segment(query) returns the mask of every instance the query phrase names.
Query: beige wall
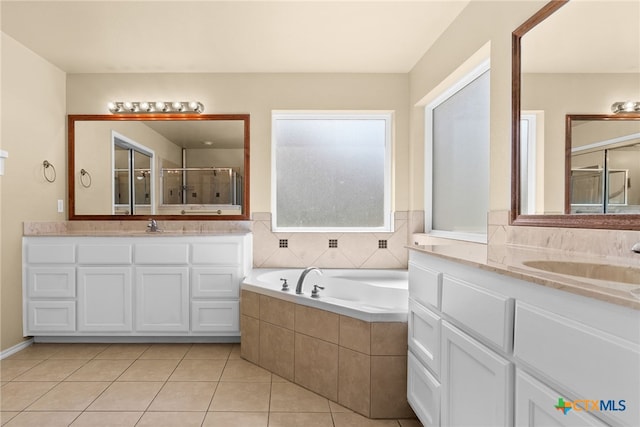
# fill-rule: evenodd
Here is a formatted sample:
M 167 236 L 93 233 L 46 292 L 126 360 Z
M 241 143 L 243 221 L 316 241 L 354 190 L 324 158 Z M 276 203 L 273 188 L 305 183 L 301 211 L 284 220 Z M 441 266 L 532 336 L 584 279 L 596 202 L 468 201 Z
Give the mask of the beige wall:
M 410 210 L 420 210 L 424 205 L 424 190 L 423 186 L 424 172 L 424 108 L 416 105 L 445 79 L 488 42 L 490 42 L 491 77 L 490 174 L 490 210 L 510 209 L 510 163 L 511 143 L 510 139 L 511 89 L 511 33 L 530 16 L 542 7 L 547 1 L 524 1 L 512 2 L 494 1 L 492 2 L 471 2 L 468 6 L 416 65 L 410 73 L 410 103 L 412 107 L 410 115 L 410 168 L 412 172 L 410 176 Z
M 225 113 L 250 113 L 251 120 L 251 212 L 270 212 L 271 130 L 271 110 L 303 109 L 310 110 L 334 109 L 351 110 L 394 110 L 396 128 L 394 153 L 395 165 L 394 188 L 395 210 L 406 210 L 409 203 L 408 182 L 409 177 L 408 162 L 408 75 L 404 74 L 143 74 L 72 74 L 67 76 L 67 110 L 69 114 L 103 114 L 107 112 L 106 106 L 109 101 L 145 100 L 198 100 L 204 103 L 206 114 Z
M 1 120 L 2 148 L 10 153 L 2 181 L 1 246 L 1 327 L 0 348 L 4 350 L 22 341 L 22 305 L 21 242 L 23 221 L 36 220 L 65 220 L 65 213 L 57 213 L 57 199 L 66 200 L 66 187 L 65 74 L 3 33 L 1 39 L 2 73 L 2 113 Z M 45 159 L 56 167 L 57 177 L 53 184 L 44 180 L 42 163 Z
M 545 186 L 544 213 L 564 213 L 564 186 L 557 183 L 564 182 L 565 154 L 565 114 L 611 114 L 611 103 L 629 99 L 640 99 L 640 80 L 636 74 L 597 74 L 524 74 L 522 80 L 522 110 L 543 110 L 545 114 L 544 151 L 545 176 L 543 181 L 550 184 Z

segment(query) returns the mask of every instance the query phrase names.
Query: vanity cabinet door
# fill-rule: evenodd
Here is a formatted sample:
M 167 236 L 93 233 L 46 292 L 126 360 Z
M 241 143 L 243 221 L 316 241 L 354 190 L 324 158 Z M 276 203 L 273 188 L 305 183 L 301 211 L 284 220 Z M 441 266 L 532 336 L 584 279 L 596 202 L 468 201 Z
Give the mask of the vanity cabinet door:
M 442 362 L 441 371 L 442 393 L 441 422 L 443 426 L 453 427 L 460 426 L 508 426 L 512 425 L 513 403 L 513 365 L 508 361 L 444 320 L 442 326 Z
M 584 411 L 576 411 L 571 409 L 566 414 L 563 410 L 556 409 L 558 399 L 561 394 L 553 390 L 529 375 L 518 369 L 516 371 L 516 390 L 515 413 L 516 427 L 544 427 L 548 426 L 569 427 L 605 427 L 605 424 Z
M 132 275 L 130 267 L 78 267 L 78 331 L 108 332 L 133 331 L 132 318 Z
M 135 293 L 136 299 L 136 330 L 151 332 L 187 332 L 189 328 L 189 292 L 188 267 L 136 267 L 136 289 Z

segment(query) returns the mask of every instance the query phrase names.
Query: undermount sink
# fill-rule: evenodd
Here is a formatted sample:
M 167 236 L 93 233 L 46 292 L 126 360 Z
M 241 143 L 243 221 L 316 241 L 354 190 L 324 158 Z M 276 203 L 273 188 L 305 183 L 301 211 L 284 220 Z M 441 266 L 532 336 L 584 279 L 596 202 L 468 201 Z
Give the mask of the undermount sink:
M 564 261 L 558 261 L 540 260 L 538 261 L 526 261 L 522 263 L 529 267 L 553 273 L 582 277 L 592 279 L 622 283 L 634 285 L 640 285 L 640 268 L 628 266 L 601 264 Z

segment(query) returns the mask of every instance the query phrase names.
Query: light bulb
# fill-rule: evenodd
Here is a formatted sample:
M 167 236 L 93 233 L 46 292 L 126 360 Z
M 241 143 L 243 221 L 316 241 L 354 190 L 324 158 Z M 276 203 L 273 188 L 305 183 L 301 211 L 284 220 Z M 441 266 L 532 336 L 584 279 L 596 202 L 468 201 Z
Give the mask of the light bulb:
M 139 105 L 141 110 L 148 112 L 152 110 L 152 109 L 151 105 L 147 102 L 141 102 Z
M 177 111 L 179 112 L 183 111 L 184 107 L 182 103 L 180 102 L 175 102 L 172 104 L 172 108 Z
M 108 108 L 111 113 L 115 113 L 119 111 L 120 109 L 118 105 L 114 102 L 109 102 L 108 104 Z

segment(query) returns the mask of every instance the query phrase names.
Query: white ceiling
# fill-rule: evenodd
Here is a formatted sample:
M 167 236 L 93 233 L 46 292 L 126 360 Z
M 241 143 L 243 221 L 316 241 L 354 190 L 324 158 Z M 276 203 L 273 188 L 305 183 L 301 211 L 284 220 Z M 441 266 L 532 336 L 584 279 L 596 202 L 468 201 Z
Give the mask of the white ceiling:
M 483 0 L 252 0 L 108 0 L 42 1 L 0 0 L 1 30 L 68 73 L 223 72 L 340 72 L 407 73 L 470 1 Z M 523 72 L 625 72 L 640 73 L 640 0 L 572 0 L 523 38 Z
M 348 72 L 407 73 L 439 36 L 468 4 L 469 0 L 345 1 L 326 0 L 322 1 L 295 0 L 291 1 L 221 1 L 217 0 L 179 1 L 122 0 L 118 1 L 47 1 L 3 0 L 1 4 L 2 31 L 67 73 L 176 72 Z

